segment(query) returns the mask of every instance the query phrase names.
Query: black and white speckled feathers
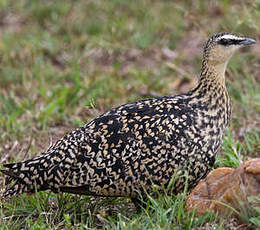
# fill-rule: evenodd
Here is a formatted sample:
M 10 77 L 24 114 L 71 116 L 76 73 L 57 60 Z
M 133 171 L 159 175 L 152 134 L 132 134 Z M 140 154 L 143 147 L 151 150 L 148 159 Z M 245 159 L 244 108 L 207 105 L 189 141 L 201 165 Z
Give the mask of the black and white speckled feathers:
M 230 45 L 230 49 L 219 43 L 220 39 L 231 39 L 235 41 L 247 38 L 224 33 L 213 36 L 208 42 L 205 48 L 201 76 L 198 85 L 186 94 L 144 100 L 120 106 L 100 116 L 83 126 L 71 132 L 58 141 L 40 156 L 36 158 L 17 163 L 3 165 L 5 169 L 0 171 L 7 175 L 6 184 L 12 183 L 2 192 L 2 197 L 9 197 L 25 192 L 30 192 L 49 189 L 55 192 L 67 192 L 100 196 L 123 196 L 135 198 L 145 190 L 150 193 L 154 184 L 162 188 L 168 185 L 173 178 L 177 177 L 174 187 L 174 192 L 182 191 L 185 183 L 183 175 L 188 175 L 188 184 L 191 188 L 208 173 L 214 162 L 216 153 L 220 150 L 223 135 L 229 121 L 231 112 L 229 99 L 224 82 L 224 74 L 226 63 L 230 57 L 230 50 L 241 45 Z

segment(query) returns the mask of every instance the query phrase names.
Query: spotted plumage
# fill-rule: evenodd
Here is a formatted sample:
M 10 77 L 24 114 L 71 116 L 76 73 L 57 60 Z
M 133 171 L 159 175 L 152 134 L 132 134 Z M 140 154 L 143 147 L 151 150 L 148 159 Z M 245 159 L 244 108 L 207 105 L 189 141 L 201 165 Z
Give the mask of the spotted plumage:
M 227 33 L 222 33 L 211 37 L 205 46 L 200 79 L 196 87 L 185 94 L 148 99 L 120 106 L 100 116 L 83 126 L 69 133 L 38 157 L 21 162 L 4 165 L 5 169 L 1 170 L 6 176 L 7 185 L 1 197 L 10 197 L 25 192 L 30 193 L 36 191 L 49 189 L 55 192 L 67 192 L 100 196 L 123 196 L 136 198 L 145 191 L 150 193 L 154 184 L 162 188 L 167 187 L 171 180 L 176 178 L 173 188 L 174 192 L 182 191 L 185 183 L 183 175 L 188 175 L 188 184 L 191 188 L 208 173 L 214 162 L 216 154 L 220 149 L 224 132 L 229 122 L 231 110 L 230 101 L 225 85 L 224 73 L 229 59 L 238 47 L 254 43 L 254 40 Z

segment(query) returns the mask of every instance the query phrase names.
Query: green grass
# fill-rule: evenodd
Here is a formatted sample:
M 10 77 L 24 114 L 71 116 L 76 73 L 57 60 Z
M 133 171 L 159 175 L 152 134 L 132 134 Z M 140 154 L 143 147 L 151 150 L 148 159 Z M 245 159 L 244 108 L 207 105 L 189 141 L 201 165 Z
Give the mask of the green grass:
M 131 1 L 116 0 L 104 1 L 98 0 L 58 1 L 2 0 L 0 4 L 0 122 L 0 152 L 1 162 L 17 161 L 38 155 L 52 143 L 70 130 L 89 121 L 99 114 L 117 105 L 148 97 L 181 93 L 194 86 L 199 71 L 203 44 L 210 35 L 220 31 L 228 31 L 242 34 L 259 39 L 260 4 L 258 0 L 238 1 L 213 1 L 207 2 L 202 0 L 188 1 L 153 1 L 149 0 Z M 136 213 L 130 200 L 122 198 L 95 198 L 88 196 L 80 197 L 68 194 L 55 195 L 49 192 L 41 192 L 33 196 L 22 195 L 11 200 L 1 203 L 0 218 L 0 229 L 19 229 L 23 228 L 38 229 L 91 229 L 95 228 L 114 229 L 200 229 L 210 223 L 217 229 L 227 229 L 225 221 L 217 218 L 210 214 L 197 218 L 193 214 L 184 211 L 185 196 L 181 194 L 177 196 L 160 196 L 156 199 L 149 199 L 149 209 Z M 259 44 L 255 48 L 240 52 L 231 59 L 227 72 L 227 87 L 233 103 L 232 121 L 224 140 L 223 148 L 217 159 L 215 167 L 235 167 L 245 160 L 259 156 L 260 121 Z M 246 219 L 247 227 L 259 225 L 259 209 L 257 215 L 249 213 Z M 172 56 L 165 52 L 165 48 L 170 49 Z

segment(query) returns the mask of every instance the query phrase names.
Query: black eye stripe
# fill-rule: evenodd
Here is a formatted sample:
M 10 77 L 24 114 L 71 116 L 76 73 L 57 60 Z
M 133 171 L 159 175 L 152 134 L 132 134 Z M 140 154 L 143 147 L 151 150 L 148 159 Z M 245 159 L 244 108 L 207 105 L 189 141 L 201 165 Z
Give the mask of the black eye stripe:
M 236 45 L 240 43 L 240 42 L 244 40 L 231 39 L 227 39 L 223 38 L 219 40 L 218 43 L 219 44 L 226 46 L 232 45 Z

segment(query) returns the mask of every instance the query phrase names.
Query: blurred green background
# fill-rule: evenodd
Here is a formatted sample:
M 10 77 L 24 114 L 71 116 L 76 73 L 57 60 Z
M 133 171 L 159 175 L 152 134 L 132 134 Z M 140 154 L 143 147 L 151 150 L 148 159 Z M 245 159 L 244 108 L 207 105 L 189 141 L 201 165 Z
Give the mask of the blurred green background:
M 113 107 L 140 99 L 185 92 L 195 85 L 199 76 L 203 46 L 209 36 L 222 31 L 240 34 L 259 40 L 260 36 L 260 0 L 236 0 L 210 1 L 198 0 L 168 1 L 143 0 L 135 1 L 111 0 L 107 1 L 95 0 L 61 1 L 41 0 L 0 0 L 0 155 L 1 163 L 26 159 L 38 155 L 52 143 L 72 129 L 81 125 Z M 233 103 L 232 121 L 224 141 L 223 148 L 217 159 L 216 166 L 224 166 L 235 167 L 243 160 L 259 156 L 260 96 L 260 47 L 259 42 L 253 47 L 242 50 L 231 59 L 226 74 L 227 87 Z M 128 200 L 115 201 L 98 199 L 93 201 L 90 197 L 80 198 L 68 195 L 62 196 L 42 194 L 34 198 L 22 196 L 13 201 L 2 203 L 1 220 L 4 229 L 20 229 L 26 223 L 32 229 L 70 227 L 70 219 L 73 212 L 84 202 L 94 202 L 91 212 L 86 214 L 84 221 L 79 221 L 78 227 L 85 229 L 95 227 L 99 223 L 101 227 L 108 226 L 118 228 L 118 214 L 107 214 L 99 220 L 98 215 L 102 216 L 95 207 L 106 207 L 113 204 L 126 219 L 120 216 L 122 227 L 134 226 L 138 229 L 165 227 L 145 214 L 139 219 L 131 215 L 132 211 L 124 215 L 124 209 L 130 205 Z M 144 226 L 130 225 L 136 221 L 156 224 Z M 183 215 L 184 220 L 179 223 L 190 223 L 191 217 Z M 48 209 L 48 213 L 41 219 L 42 209 Z M 52 207 L 48 200 L 50 195 L 56 209 Z M 173 229 L 175 223 L 169 221 L 169 229 Z M 181 229 L 192 229 L 193 223 Z

